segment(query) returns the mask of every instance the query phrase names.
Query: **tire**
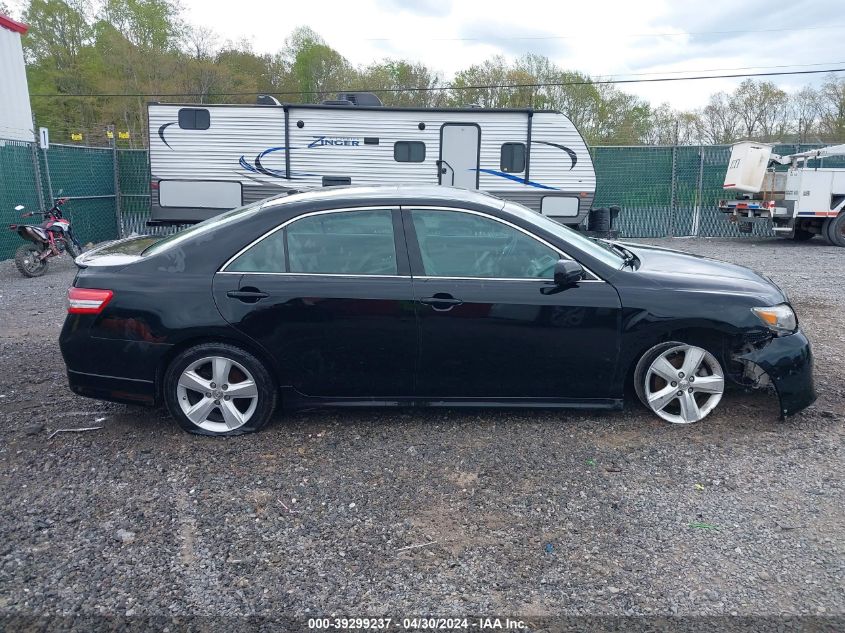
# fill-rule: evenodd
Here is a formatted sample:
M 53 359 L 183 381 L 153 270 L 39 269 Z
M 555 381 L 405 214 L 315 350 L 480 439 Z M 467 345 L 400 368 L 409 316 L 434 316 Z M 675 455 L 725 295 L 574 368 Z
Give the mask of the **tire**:
M 162 385 L 164 400 L 168 410 L 182 429 L 191 433 L 210 436 L 229 436 L 255 432 L 266 424 L 274 412 L 277 398 L 277 389 L 269 371 L 255 356 L 233 345 L 222 343 L 204 343 L 191 348 L 178 355 L 167 368 Z M 228 397 L 236 390 L 244 397 Z
M 75 243 L 69 239 L 65 241 L 65 250 L 70 257 L 74 260 L 82 253 Z
M 645 407 L 664 420 L 678 424 L 687 424 L 700 421 L 712 412 L 721 400 L 724 390 L 724 372 L 715 357 L 706 349 L 674 341 L 656 345 L 643 354 L 636 366 L 634 374 L 634 386 L 638 397 Z M 688 377 L 680 371 L 688 358 L 693 360 L 698 357 Z M 663 379 L 663 367 L 670 367 L 672 375 Z M 655 369 L 662 356 L 663 366 L 659 370 Z M 662 392 L 666 392 L 663 397 L 656 397 Z M 674 378 L 671 386 L 667 383 Z M 654 400 L 649 402 L 649 394 Z
M 49 260 L 41 260 L 39 265 L 35 260 L 43 251 L 37 244 L 30 242 L 20 246 L 16 251 L 14 258 L 16 267 L 23 276 L 30 278 L 38 277 L 44 274 L 48 268 Z
M 841 247 L 845 247 L 845 212 L 840 212 L 837 216 L 828 220 L 825 225 L 825 238 L 833 245 Z
M 794 229 L 794 233 L 791 240 L 800 242 L 807 241 L 813 238 L 816 234 L 802 228 L 797 227 Z

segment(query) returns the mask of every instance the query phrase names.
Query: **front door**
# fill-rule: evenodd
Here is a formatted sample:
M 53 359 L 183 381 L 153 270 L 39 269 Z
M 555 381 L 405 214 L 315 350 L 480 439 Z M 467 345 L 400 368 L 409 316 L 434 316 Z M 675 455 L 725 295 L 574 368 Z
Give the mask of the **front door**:
M 472 123 L 445 123 L 441 128 L 439 171 L 439 184 L 478 190 L 480 151 L 480 141 L 481 131 L 479 125 Z
M 364 209 L 313 213 L 300 218 L 276 230 L 246 250 L 215 276 L 214 292 L 217 305 L 226 320 L 261 345 L 276 360 L 281 385 L 289 385 L 307 396 L 377 399 L 411 396 L 418 346 L 411 280 L 398 209 Z
M 420 362 L 416 386 L 417 395 L 424 398 L 485 399 L 562 399 L 572 401 L 614 398 L 611 387 L 617 359 L 620 330 L 620 299 L 612 285 L 594 278 L 564 289 L 552 285 L 553 269 L 562 253 L 513 225 L 471 210 L 421 209 L 402 209 L 411 260 L 420 332 Z

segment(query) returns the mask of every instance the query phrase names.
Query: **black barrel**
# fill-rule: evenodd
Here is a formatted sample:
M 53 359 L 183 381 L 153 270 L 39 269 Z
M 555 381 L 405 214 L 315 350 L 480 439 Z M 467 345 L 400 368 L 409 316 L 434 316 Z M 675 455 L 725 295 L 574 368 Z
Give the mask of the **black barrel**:
M 603 232 L 611 231 L 611 211 L 607 208 L 601 207 L 599 208 L 594 208 L 589 211 L 588 222 L 588 228 L 590 231 Z

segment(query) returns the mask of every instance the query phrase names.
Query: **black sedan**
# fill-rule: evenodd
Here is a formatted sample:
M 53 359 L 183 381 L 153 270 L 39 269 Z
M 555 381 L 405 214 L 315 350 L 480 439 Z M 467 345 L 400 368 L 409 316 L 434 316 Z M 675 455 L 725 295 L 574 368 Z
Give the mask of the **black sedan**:
M 274 198 L 228 212 L 168 237 L 142 236 L 114 242 L 81 256 L 60 341 L 71 389 L 79 395 L 131 403 L 165 404 L 184 430 L 219 436 L 255 431 L 267 422 L 279 402 L 286 407 L 356 405 L 497 406 L 621 408 L 628 386 L 657 415 L 673 424 L 701 421 L 719 404 L 728 381 L 752 388 L 774 384 L 785 416 L 814 402 L 811 349 L 785 293 L 770 280 L 746 268 L 660 248 L 590 239 L 519 205 L 479 193 L 443 187 L 395 186 L 370 188 L 335 188 Z

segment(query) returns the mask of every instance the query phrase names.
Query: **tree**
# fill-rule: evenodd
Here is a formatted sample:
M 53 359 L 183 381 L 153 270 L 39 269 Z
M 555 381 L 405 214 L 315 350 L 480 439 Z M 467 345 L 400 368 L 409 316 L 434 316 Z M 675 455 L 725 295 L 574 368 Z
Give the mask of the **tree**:
M 729 96 L 722 91 L 711 95 L 708 105 L 698 112 L 698 134 L 705 142 L 713 144 L 727 144 L 732 143 L 737 139 L 741 125 L 739 117 L 736 111 L 731 105 Z
M 345 58 L 325 43 L 321 37 L 308 27 L 298 27 L 287 40 L 284 54 L 290 66 L 291 76 L 296 90 L 302 93 L 299 98 L 304 102 L 319 102 L 328 98 L 341 87 L 346 87 L 355 83 L 357 78 L 353 68 Z
M 818 125 L 820 135 L 827 141 L 833 142 L 845 140 L 845 78 L 838 77 L 831 75 L 818 91 L 819 120 Z
M 798 143 L 805 143 L 810 142 L 811 137 L 815 134 L 819 113 L 819 96 L 816 90 L 811 86 L 806 86 L 792 96 L 792 110 L 791 117 L 794 122 Z
M 450 103 L 455 106 L 478 105 L 491 108 L 509 107 L 510 101 L 510 93 L 508 89 L 500 87 L 506 84 L 508 69 L 508 64 L 503 56 L 495 56 L 481 64 L 473 65 L 466 69 L 457 73 L 451 84 Z
M 771 82 L 754 80 L 749 78 L 743 81 L 731 95 L 729 99 L 729 106 L 736 114 L 741 124 L 738 132 L 741 137 L 749 139 L 773 140 L 784 135 L 787 131 L 789 118 L 788 97 L 786 93 Z
M 181 20 L 178 5 L 171 0 L 106 0 L 100 12 L 103 19 L 109 23 L 136 47 L 144 51 L 169 51 L 174 49 L 178 40 L 184 33 L 184 27 Z
M 476 104 L 484 107 L 554 109 L 566 114 L 590 144 L 642 144 L 730 143 L 740 138 L 840 142 L 845 140 L 845 78 L 829 77 L 818 90 L 808 86 L 791 96 L 771 82 L 745 80 L 731 93 L 717 92 L 701 110 L 680 113 L 666 104 L 656 107 L 612 85 L 594 83 L 589 75 L 559 66 L 546 56 L 530 54 L 514 59 L 498 55 L 460 70 L 443 90 L 444 79 L 423 62 L 389 58 L 358 69 L 307 26 L 295 29 L 277 53 L 257 54 L 246 40 L 222 43 L 211 29 L 184 24 L 178 0 L 28 0 L 21 17 L 30 24 L 29 34 L 23 39 L 30 91 L 52 96 L 31 98 L 38 122 L 54 129 L 61 140 L 65 131 L 95 131 L 105 141 L 104 126 L 114 124 L 131 132 L 134 139 L 146 139 L 146 102 L 155 98 L 204 103 L 252 103 L 258 93 L 274 94 L 283 100 L 313 102 L 333 97 L 338 90 L 374 89 L 386 105 L 413 106 L 465 106 Z M 84 93 L 126 95 L 107 98 L 70 97 Z
M 446 97 L 440 90 L 431 90 L 440 84 L 441 77 L 423 64 L 400 60 L 389 59 L 366 67 L 360 74 L 360 83 L 362 87 L 375 90 L 386 106 L 413 106 L 432 107 L 442 105 Z

